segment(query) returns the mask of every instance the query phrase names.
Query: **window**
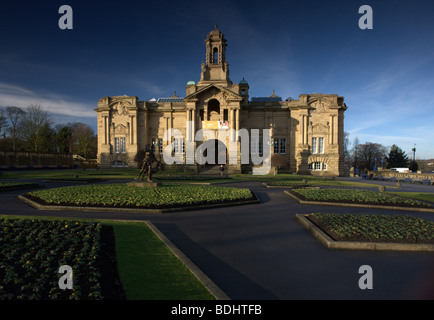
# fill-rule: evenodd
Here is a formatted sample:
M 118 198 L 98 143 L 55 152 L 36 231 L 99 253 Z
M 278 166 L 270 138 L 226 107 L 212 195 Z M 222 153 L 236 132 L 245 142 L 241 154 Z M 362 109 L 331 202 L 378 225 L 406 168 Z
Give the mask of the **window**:
M 323 154 L 324 152 L 324 137 L 320 137 L 318 140 L 319 144 L 318 142 L 318 153 Z
M 252 139 L 251 142 L 251 154 L 257 154 L 262 155 L 263 151 L 263 143 L 262 138 L 258 138 L 260 139 Z
M 286 139 L 284 138 L 274 138 L 274 153 L 276 154 L 280 153 L 281 154 L 285 154 L 286 152 Z
M 126 141 L 125 137 L 121 137 L 123 138 L 120 138 L 120 152 L 122 153 L 126 153 Z
M 119 138 L 114 138 L 114 151 L 115 153 L 119 153 L 120 148 L 119 143 Z
M 126 142 L 125 137 L 120 137 L 122 138 L 114 138 L 114 153 L 126 153 Z
M 274 138 L 274 152 L 275 154 L 279 153 L 279 140 L 278 138 Z
M 219 49 L 215 48 L 213 50 L 213 64 L 218 64 L 218 50 Z
M 251 139 L 251 154 L 258 154 L 259 152 L 258 147 L 259 147 L 258 143 L 259 141 L 255 139 Z
M 318 154 L 316 153 L 323 154 L 324 152 L 324 137 L 312 137 L 312 154 Z
M 183 154 L 185 151 L 184 139 L 182 138 L 174 138 L 174 153 L 177 154 Z
M 281 154 L 285 154 L 286 152 L 286 140 L 285 138 L 281 138 L 280 141 L 280 152 Z
M 163 153 L 163 140 L 162 138 L 158 138 L 158 149 L 159 153 Z
M 318 141 L 316 137 L 313 137 L 312 140 L 312 152 L 313 154 L 317 153 L 317 141 Z
M 313 170 L 320 171 L 320 170 L 325 171 L 327 170 L 327 164 L 322 162 L 311 162 L 313 163 L 309 163 L 309 170 Z

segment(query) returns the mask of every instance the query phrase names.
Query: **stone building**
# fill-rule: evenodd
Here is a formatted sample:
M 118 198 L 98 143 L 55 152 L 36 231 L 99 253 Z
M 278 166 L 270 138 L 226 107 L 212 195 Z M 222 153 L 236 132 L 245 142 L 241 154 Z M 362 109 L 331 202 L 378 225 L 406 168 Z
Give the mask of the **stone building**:
M 228 172 L 250 172 L 262 164 L 252 160 L 270 154 L 273 162 L 276 153 L 283 160 L 286 171 L 306 174 L 325 175 L 343 175 L 343 153 L 344 113 L 347 108 L 342 97 L 335 94 L 301 94 L 298 100 L 289 98 L 284 100 L 274 93 L 268 97 L 250 97 L 249 84 L 244 78 L 236 84 L 230 80 L 228 62 L 226 58 L 227 41 L 217 26 L 208 35 L 205 41 L 206 59 L 201 65 L 200 81 L 196 82 L 191 80 L 186 83 L 186 94 L 183 99 L 177 96 L 141 101 L 135 96 L 115 96 L 100 98 L 96 109 L 98 126 L 98 161 L 101 167 L 116 167 L 123 166 L 136 167 L 140 165 L 137 155 L 144 150 L 147 145 L 153 147 L 167 169 L 190 171 L 198 172 L 209 166 L 225 162 Z

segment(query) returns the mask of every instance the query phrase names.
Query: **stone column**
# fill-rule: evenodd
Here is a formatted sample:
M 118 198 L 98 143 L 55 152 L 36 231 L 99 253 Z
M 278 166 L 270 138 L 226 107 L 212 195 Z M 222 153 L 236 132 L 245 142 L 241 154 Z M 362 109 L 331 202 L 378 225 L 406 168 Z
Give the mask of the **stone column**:
M 148 110 L 145 110 L 144 117 L 144 140 L 145 146 L 149 144 L 148 138 L 149 140 L 148 134 L 149 130 L 148 132 Z
M 109 140 L 108 137 L 109 132 L 107 131 L 109 131 L 108 124 L 108 116 L 104 116 L 104 135 L 105 141 L 104 139 L 104 144 L 107 145 Z
M 131 145 L 134 144 L 134 137 L 135 131 L 134 120 L 134 116 L 130 116 L 130 143 Z
M 187 123 L 186 128 L 186 141 L 191 141 L 191 134 L 190 111 L 188 108 L 186 111 L 186 119 Z
M 192 140 L 194 140 L 195 133 L 196 129 L 196 110 L 194 109 L 192 109 L 192 113 L 191 118 L 192 118 L 191 122 L 192 120 L 192 125 L 191 132 Z
M 239 130 L 239 110 L 237 107 L 236 112 L 236 131 L 238 134 Z

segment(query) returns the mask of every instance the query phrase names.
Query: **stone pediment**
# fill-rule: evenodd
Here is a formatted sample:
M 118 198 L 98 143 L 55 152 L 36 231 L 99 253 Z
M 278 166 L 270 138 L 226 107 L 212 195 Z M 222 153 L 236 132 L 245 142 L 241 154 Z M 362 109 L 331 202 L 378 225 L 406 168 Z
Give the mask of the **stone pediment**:
M 329 129 L 329 127 L 328 126 L 321 123 L 317 123 L 313 125 L 312 126 L 312 131 L 316 133 L 327 133 Z
M 191 94 L 184 98 L 184 101 L 201 101 L 206 103 L 212 99 L 216 99 L 223 103 L 230 101 L 240 101 L 243 99 L 242 96 L 226 88 L 211 84 Z
M 128 126 L 127 128 L 126 126 L 122 124 L 119 124 L 115 126 L 115 133 L 120 134 L 128 134 L 129 132 Z

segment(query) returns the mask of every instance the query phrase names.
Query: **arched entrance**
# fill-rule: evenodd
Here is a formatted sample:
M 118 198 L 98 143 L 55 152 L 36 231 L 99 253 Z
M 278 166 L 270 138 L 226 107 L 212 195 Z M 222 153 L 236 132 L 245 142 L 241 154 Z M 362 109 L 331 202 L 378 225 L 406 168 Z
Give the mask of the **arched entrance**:
M 200 152 L 203 152 L 204 162 L 205 165 L 218 165 L 227 163 L 227 149 L 225 144 L 221 140 L 217 139 L 212 139 L 204 142 L 200 147 Z
M 218 100 L 216 99 L 211 99 L 208 103 L 208 117 L 207 121 L 219 121 L 220 119 L 220 104 Z

